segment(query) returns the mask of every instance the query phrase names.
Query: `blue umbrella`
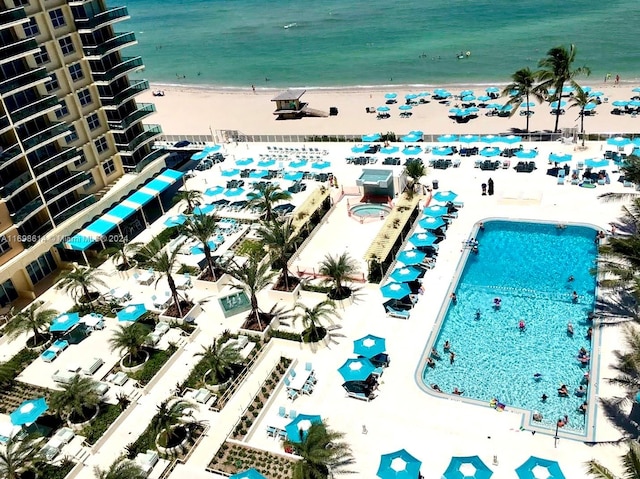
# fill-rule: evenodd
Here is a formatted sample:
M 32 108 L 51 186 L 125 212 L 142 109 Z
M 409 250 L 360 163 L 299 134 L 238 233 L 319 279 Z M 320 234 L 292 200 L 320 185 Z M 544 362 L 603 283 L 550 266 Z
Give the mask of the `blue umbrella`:
M 190 158 L 192 160 L 196 161 L 201 160 L 207 156 L 210 153 L 204 150 L 203 151 L 197 152 L 193 154 Z
M 292 168 L 301 168 L 307 165 L 308 161 L 309 160 L 303 159 L 299 159 L 301 160 L 296 160 L 289 163 L 289 166 Z
M 362 137 L 362 141 L 365 142 L 373 142 L 377 141 L 381 138 L 381 134 L 379 133 L 372 133 L 374 134 L 370 134 L 364 135 Z
M 240 170 L 238 169 L 225 169 L 227 170 L 222 170 L 221 175 L 225 177 L 229 177 L 236 176 L 240 174 Z
M 216 196 L 220 194 L 225 190 L 222 186 L 217 185 L 209 188 L 204 191 L 204 195 L 207 196 L 212 196 L 210 197 Z
M 500 91 L 501 90 L 497 87 L 493 86 L 485 89 L 486 92 L 489 93 L 499 93 Z
M 562 107 L 566 106 L 566 101 L 563 100 L 558 103 L 558 101 L 554 101 L 550 103 L 550 107 L 553 109 L 557 109 L 558 107 L 562 108 Z
M 556 153 L 551 153 L 549 156 L 549 160 L 554 162 L 561 163 L 568 162 L 572 160 L 572 155 L 568 154 Z
M 537 150 L 531 149 L 522 149 L 524 150 L 519 150 L 515 152 L 515 156 L 518 158 L 523 159 L 532 159 L 536 157 L 538 153 Z
M 420 130 L 413 130 L 409 132 L 410 135 L 419 136 L 417 137 L 422 137 L 424 135 L 424 131 Z
M 208 205 L 201 205 L 194 208 L 193 213 L 196 215 L 205 215 L 215 210 L 215 206 L 211 204 L 206 204 Z
M 304 173 L 300 171 L 296 171 L 294 172 L 288 172 L 284 173 L 283 177 L 285 180 L 294 181 L 298 181 L 302 179 L 304 175 Z
M 381 456 L 379 467 L 376 475 L 382 479 L 418 479 L 422 462 L 415 458 L 404 449 Z
M 566 479 L 560 468 L 558 462 L 533 456 L 532 456 L 516 469 L 516 472 L 519 479 Z
M 384 95 L 385 99 L 396 99 L 397 95 L 397 93 L 393 92 L 389 93 L 387 93 Z
M 412 106 L 410 105 L 405 104 L 400 106 L 399 105 L 399 110 L 406 111 L 408 111 L 412 109 Z
M 466 102 L 472 102 L 476 100 L 476 97 L 473 95 L 467 95 L 463 97 L 462 96 L 461 101 Z
M 627 145 L 631 144 L 631 142 L 628 138 L 619 136 L 618 137 L 614 137 L 610 138 L 607 140 L 607 144 L 612 145 L 619 147 L 623 147 Z
M 513 110 L 513 105 L 509 104 L 503 104 L 505 105 L 501 105 L 498 109 L 501 111 L 505 112 L 509 112 Z
M 474 95 L 474 92 L 472 90 L 466 89 L 467 90 L 462 90 L 459 95 L 461 97 L 470 96 Z
M 247 470 L 230 476 L 229 479 L 268 479 L 260 473 L 254 468 L 252 468 Z
M 615 107 L 624 107 L 628 106 L 629 102 L 630 101 L 619 100 L 615 100 L 617 101 L 613 101 L 612 104 Z
M 73 313 L 69 313 L 63 314 L 55 318 L 51 323 L 49 329 L 50 332 L 65 332 L 69 330 L 77 324 L 78 324 L 80 320 L 79 313 L 75 312 Z
M 500 139 L 498 136 L 494 135 L 486 135 L 481 138 L 481 140 L 482 142 L 487 143 L 493 143 L 501 140 Z
M 246 166 L 254 162 L 254 159 L 252 158 L 246 158 L 244 159 L 240 159 L 235 161 L 235 164 L 238 166 Z
M 135 322 L 143 315 L 147 312 L 147 310 L 144 304 L 132 304 L 127 306 L 123 309 L 117 312 L 117 317 L 118 321 L 123 322 Z
M 11 423 L 16 426 L 21 426 L 33 423 L 45 412 L 48 410 L 48 406 L 44 397 L 43 398 L 33 399 L 25 401 L 14 411 L 10 415 Z
M 486 109 L 499 109 L 503 106 L 501 104 L 497 103 L 490 103 L 485 106 Z
M 434 147 L 432 150 L 432 154 L 434 155 L 441 156 L 445 156 L 450 155 L 454 152 L 453 151 L 451 147 L 446 146 L 444 147 Z
M 382 296 L 386 298 L 397 299 L 401 299 L 411 294 L 411 290 L 409 286 L 405 283 L 391 282 L 381 287 Z
M 501 149 L 496 147 L 485 147 L 480 151 L 480 155 L 486 157 L 492 157 L 500 155 L 501 151 Z
M 277 160 L 271 159 L 266 159 L 258 162 L 257 166 L 260 168 L 268 168 L 275 165 L 276 161 Z
M 451 191 L 443 190 L 445 191 L 438 191 L 433 197 L 434 200 L 440 202 L 451 202 L 455 200 L 458 195 L 455 193 Z
M 629 106 L 636 108 L 640 106 L 640 101 L 638 100 L 632 100 L 629 102 Z
M 452 95 L 449 91 L 442 89 L 436 89 L 438 90 L 434 90 L 434 94 L 441 98 L 448 98 L 452 96 Z
M 409 266 L 405 266 L 407 267 L 397 268 L 390 274 L 390 278 L 394 281 L 401 283 L 407 282 L 414 281 L 419 278 L 422 272 L 416 268 Z
M 493 473 L 483 462 L 478 456 L 471 456 L 469 457 L 452 457 L 448 467 L 443 475 L 443 479 L 489 479 Z
M 508 144 L 512 144 L 519 143 L 522 141 L 522 137 L 515 135 L 506 135 L 508 136 L 500 137 L 500 141 Z
M 419 264 L 423 261 L 427 254 L 421 251 L 412 249 L 413 250 L 404 250 L 399 253 L 396 258 L 397 261 L 401 262 L 406 265 L 412 265 Z
M 604 92 L 600 91 L 592 91 L 587 95 L 590 97 L 599 97 L 604 96 Z
M 588 103 L 584 106 L 584 110 L 586 111 L 590 111 L 593 110 L 597 107 L 597 103 Z
M 478 101 L 482 102 L 486 102 L 490 100 L 492 98 L 486 95 L 479 95 L 477 98 Z
M 322 161 L 317 161 L 312 164 L 312 168 L 315 169 L 323 169 L 327 168 L 331 166 L 331 164 L 329 161 L 321 160 Z
M 427 91 L 423 91 L 418 94 L 419 97 L 426 97 L 431 95 L 431 93 Z
M 592 168 L 601 168 L 605 167 L 609 165 L 609 160 L 605 159 L 599 159 L 601 160 L 593 159 L 587 159 L 585 162 L 585 166 Z
M 562 91 L 563 94 L 569 94 L 575 92 L 575 88 L 572 86 L 563 86 Z
M 479 137 L 477 135 L 473 135 L 467 134 L 469 135 L 464 135 L 460 136 L 459 141 L 462 143 L 471 144 L 469 143 L 474 143 L 479 141 Z
M 419 96 L 416 94 L 410 93 L 405 95 L 405 99 L 410 100 L 417 98 Z
M 369 359 L 363 358 L 349 358 L 338 370 L 338 371 L 346 382 L 353 381 L 364 381 L 372 374 L 375 369 L 375 367 Z
M 409 240 L 413 245 L 417 247 L 421 247 L 432 246 L 438 238 L 432 233 L 428 232 L 426 233 L 416 233 L 411 236 Z
M 429 216 L 436 217 L 443 216 L 448 214 L 448 209 L 446 206 L 438 205 L 430 205 L 432 206 L 425 207 L 423 211 L 424 216 Z
M 419 221 L 420 227 L 426 230 L 435 230 L 442 227 L 446 225 L 446 222 L 440 217 L 426 216 Z
M 289 441 L 293 443 L 301 443 L 303 439 L 305 439 L 312 424 L 318 424 L 322 422 L 322 417 L 319 415 L 298 414 L 291 422 L 284 427 Z
M 636 87 L 632 89 L 632 92 L 636 92 L 636 93 L 640 92 L 640 87 Z
M 526 109 L 527 108 L 534 108 L 536 105 L 536 103 L 532 102 L 527 102 L 525 101 L 520 104 L 520 108 Z
M 359 339 L 354 340 L 354 354 L 368 358 L 371 358 L 386 351 L 386 339 L 369 334 Z
M 631 140 L 631 142 L 634 146 L 639 147 L 640 147 L 640 137 L 635 137 L 635 138 Z
M 401 141 L 404 142 L 411 143 L 418 142 L 421 138 L 421 136 L 418 136 L 411 133 L 410 133 L 406 135 L 402 137 L 401 136 Z
M 254 179 L 258 179 L 265 178 L 270 175 L 268 170 L 254 170 L 249 173 L 249 177 Z
M 377 108 L 378 113 L 379 112 L 386 112 L 390 111 L 390 108 L 387 106 L 381 106 Z
M 244 189 L 240 187 L 235 187 L 237 188 L 229 188 L 225 190 L 224 195 L 224 196 L 229 197 L 234 197 L 242 195 L 245 191 Z
M 420 147 L 414 146 L 416 147 L 405 147 L 402 151 L 403 154 L 408 155 L 416 155 L 422 153 L 422 149 Z
M 170 217 L 166 220 L 165 219 L 164 225 L 168 227 L 173 227 L 181 225 L 185 222 L 187 217 L 186 216 L 182 214 L 178 214 Z
M 196 255 L 200 254 L 204 254 L 204 251 L 203 244 L 201 243 L 191 248 L 191 254 Z M 210 251 L 214 251 L 217 247 L 218 245 L 219 244 L 212 240 L 207 241 Z
M 381 153 L 386 154 L 391 154 L 395 153 L 399 151 L 399 147 L 395 146 L 391 146 L 387 147 L 383 147 L 380 151 Z
M 439 136 L 437 140 L 442 143 L 456 142 L 458 140 L 458 136 L 453 134 L 447 134 Z
M 368 149 L 369 149 L 369 145 L 356 145 L 352 147 L 351 150 L 354 153 L 362 153 Z

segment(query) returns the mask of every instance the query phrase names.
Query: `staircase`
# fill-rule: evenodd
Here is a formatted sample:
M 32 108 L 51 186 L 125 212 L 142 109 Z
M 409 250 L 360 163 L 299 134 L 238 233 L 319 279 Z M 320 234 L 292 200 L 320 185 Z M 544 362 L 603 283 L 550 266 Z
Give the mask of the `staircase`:
M 312 108 L 307 107 L 303 109 L 303 113 L 305 116 L 316 117 L 328 117 L 329 113 L 324 111 Z

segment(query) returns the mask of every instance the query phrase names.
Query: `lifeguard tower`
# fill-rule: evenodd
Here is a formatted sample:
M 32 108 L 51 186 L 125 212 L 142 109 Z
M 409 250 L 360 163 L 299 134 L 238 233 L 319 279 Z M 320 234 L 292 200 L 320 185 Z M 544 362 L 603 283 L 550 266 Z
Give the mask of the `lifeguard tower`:
M 303 89 L 290 89 L 281 93 L 272 99 L 271 101 L 276 102 L 276 110 L 272 113 L 277 116 L 277 120 L 290 119 L 298 119 L 305 116 L 324 117 L 330 116 L 326 112 L 310 108 L 307 103 L 301 101 L 301 97 L 307 92 Z

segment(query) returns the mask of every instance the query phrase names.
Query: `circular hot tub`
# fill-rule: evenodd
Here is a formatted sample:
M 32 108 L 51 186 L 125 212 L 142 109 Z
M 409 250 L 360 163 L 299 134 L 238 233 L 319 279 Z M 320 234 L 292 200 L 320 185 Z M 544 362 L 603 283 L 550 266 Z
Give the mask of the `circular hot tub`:
M 386 217 L 391 211 L 391 207 L 386 204 L 372 203 L 360 203 L 350 207 L 350 211 L 351 215 L 357 217 L 357 218 L 370 219 L 378 218 L 379 219 Z

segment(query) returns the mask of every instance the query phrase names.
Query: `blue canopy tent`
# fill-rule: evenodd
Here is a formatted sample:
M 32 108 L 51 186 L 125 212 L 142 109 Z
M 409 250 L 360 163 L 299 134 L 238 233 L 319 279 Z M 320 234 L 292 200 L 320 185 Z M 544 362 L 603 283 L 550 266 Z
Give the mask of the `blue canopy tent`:
M 354 354 L 368 358 L 371 358 L 386 351 L 386 339 L 369 334 L 354 341 Z
M 133 304 L 127 306 L 121 310 L 116 313 L 118 321 L 123 322 L 134 322 L 136 321 L 147 312 L 147 310 L 144 304 Z
M 322 422 L 322 417 L 318 415 L 298 414 L 291 422 L 285 426 L 285 430 L 288 440 L 293 443 L 301 443 L 307 436 L 309 428 L 314 424 L 318 424 Z
M 53 319 L 50 325 L 49 330 L 51 332 L 59 332 L 63 333 L 68 331 L 72 328 L 79 323 L 80 319 L 79 313 L 75 312 L 73 313 L 69 313 L 63 314 Z
M 418 479 L 422 462 L 411 455 L 404 449 L 398 451 L 382 455 L 377 473 L 377 476 L 383 479 Z
M 490 479 L 493 473 L 478 456 L 471 456 L 467 457 L 452 457 L 448 467 L 443 475 L 443 479 Z
M 25 401 L 14 411 L 10 414 L 10 418 L 12 425 L 21 426 L 33 423 L 45 412 L 48 410 L 48 406 L 44 397 L 40 398 Z

